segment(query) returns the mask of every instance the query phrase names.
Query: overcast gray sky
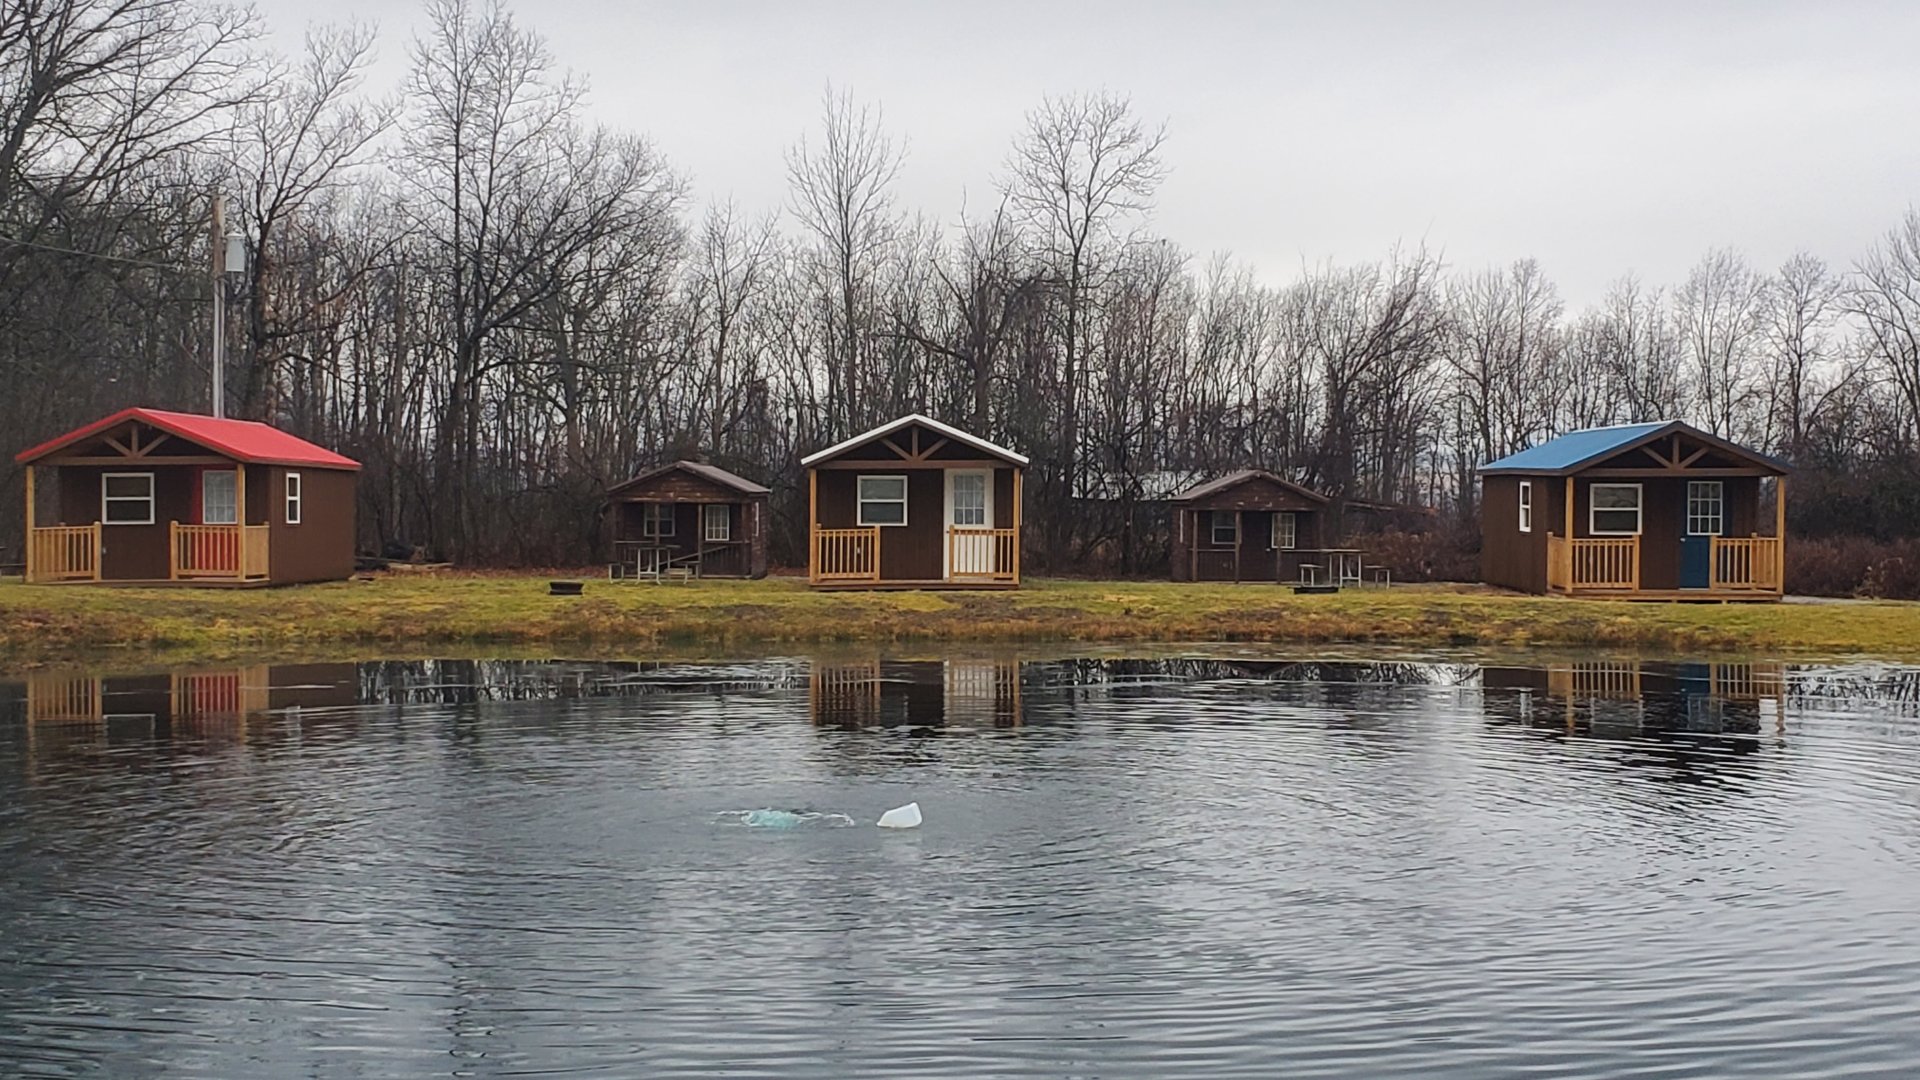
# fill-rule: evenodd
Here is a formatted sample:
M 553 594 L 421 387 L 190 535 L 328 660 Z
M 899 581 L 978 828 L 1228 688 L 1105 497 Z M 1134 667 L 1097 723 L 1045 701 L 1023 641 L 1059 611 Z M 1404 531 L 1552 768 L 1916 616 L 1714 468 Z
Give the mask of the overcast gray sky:
M 982 208 L 1025 112 L 1047 94 L 1104 89 L 1130 95 L 1140 115 L 1169 123 L 1168 179 L 1152 227 L 1200 257 L 1227 250 L 1275 283 L 1292 278 L 1302 261 L 1378 259 L 1396 240 L 1425 241 L 1456 267 L 1475 268 L 1536 256 L 1573 306 L 1595 301 L 1609 281 L 1630 270 L 1652 283 L 1676 284 L 1707 248 L 1732 245 L 1767 270 L 1801 247 L 1844 266 L 1920 198 L 1920 3 L 1389 3 L 871 2 L 617 2 L 613 0 L 519 0 L 515 16 L 547 37 L 558 62 L 588 77 L 597 119 L 648 134 L 705 201 L 731 196 L 750 211 L 784 203 L 783 150 L 817 122 L 828 81 L 882 107 L 887 127 L 909 145 L 898 194 L 902 206 L 952 223 L 964 202 Z M 416 4 L 376 0 L 257 0 L 275 36 L 290 48 L 309 21 L 357 17 L 382 27 L 380 84 L 397 86 L 420 12 Z

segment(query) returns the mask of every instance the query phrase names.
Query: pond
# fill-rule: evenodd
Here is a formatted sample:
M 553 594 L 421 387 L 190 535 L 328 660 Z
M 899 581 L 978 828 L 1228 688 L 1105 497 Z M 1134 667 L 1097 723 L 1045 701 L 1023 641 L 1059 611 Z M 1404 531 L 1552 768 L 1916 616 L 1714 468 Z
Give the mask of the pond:
M 1028 658 L 988 653 L 917 658 L 851 655 L 709 662 L 373 661 L 114 674 L 41 671 L 0 686 L 0 1075 L 113 1077 L 445 1076 L 1122 1077 L 1843 1077 L 1912 1075 L 1920 1042 L 1920 670 L 1900 666 L 1256 654 Z M 876 829 L 880 813 L 914 801 L 925 817 L 917 830 Z

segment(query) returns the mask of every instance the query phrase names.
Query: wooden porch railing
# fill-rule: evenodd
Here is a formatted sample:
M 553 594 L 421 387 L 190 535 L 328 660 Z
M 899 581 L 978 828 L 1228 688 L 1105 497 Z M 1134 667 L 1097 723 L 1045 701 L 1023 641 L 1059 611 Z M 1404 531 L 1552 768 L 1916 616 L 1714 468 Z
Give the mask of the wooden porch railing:
M 30 582 L 87 581 L 100 581 L 101 528 L 99 524 L 79 526 L 34 527 L 30 532 L 27 554 L 26 580 Z
M 1638 590 L 1640 565 L 1638 537 L 1569 539 L 1550 534 L 1548 548 L 1548 583 L 1550 589 L 1564 591 L 1587 590 Z
M 814 529 L 812 536 L 812 557 L 810 561 L 810 580 L 814 582 L 853 581 L 878 581 L 880 577 L 880 526 L 845 529 Z
M 243 580 L 266 577 L 268 572 L 269 526 L 250 526 L 228 525 L 184 525 L 174 521 L 170 527 L 172 560 L 171 576 L 176 579 L 226 579 Z
M 951 526 L 947 530 L 947 565 L 950 578 L 1009 582 L 1017 584 L 1019 573 L 1018 552 L 1019 542 L 1017 529 L 1009 528 L 1004 529 Z
M 1711 588 L 1779 592 L 1783 580 L 1782 547 L 1779 538 L 1757 536 L 1742 538 L 1713 537 L 1711 547 Z

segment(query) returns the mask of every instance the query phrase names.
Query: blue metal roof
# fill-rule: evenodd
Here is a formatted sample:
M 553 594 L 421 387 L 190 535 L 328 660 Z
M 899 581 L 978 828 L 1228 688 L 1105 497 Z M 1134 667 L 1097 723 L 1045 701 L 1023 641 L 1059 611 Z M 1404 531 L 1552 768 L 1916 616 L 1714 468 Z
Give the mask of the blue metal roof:
M 1597 458 L 1604 457 L 1628 447 L 1638 441 L 1674 425 L 1676 421 L 1661 421 L 1590 429 L 1572 432 L 1481 466 L 1480 472 L 1558 473 L 1574 469 Z

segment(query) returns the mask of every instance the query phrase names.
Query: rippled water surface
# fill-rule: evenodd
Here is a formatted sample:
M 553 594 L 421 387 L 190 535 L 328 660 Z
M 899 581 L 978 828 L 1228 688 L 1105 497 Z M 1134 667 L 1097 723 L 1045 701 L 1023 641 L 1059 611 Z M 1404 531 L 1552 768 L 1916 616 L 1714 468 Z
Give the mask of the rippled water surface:
M 1376 1077 L 1858 1077 L 1920 1074 L 1920 672 L 1901 668 L 1572 661 L 1541 666 L 1276 660 L 955 659 L 778 659 L 731 664 L 377 663 L 259 667 L 112 677 L 44 672 L 0 687 L 0 1075 L 208 1076 Z M 881 812 L 914 800 L 926 817 L 916 831 L 874 828 Z

